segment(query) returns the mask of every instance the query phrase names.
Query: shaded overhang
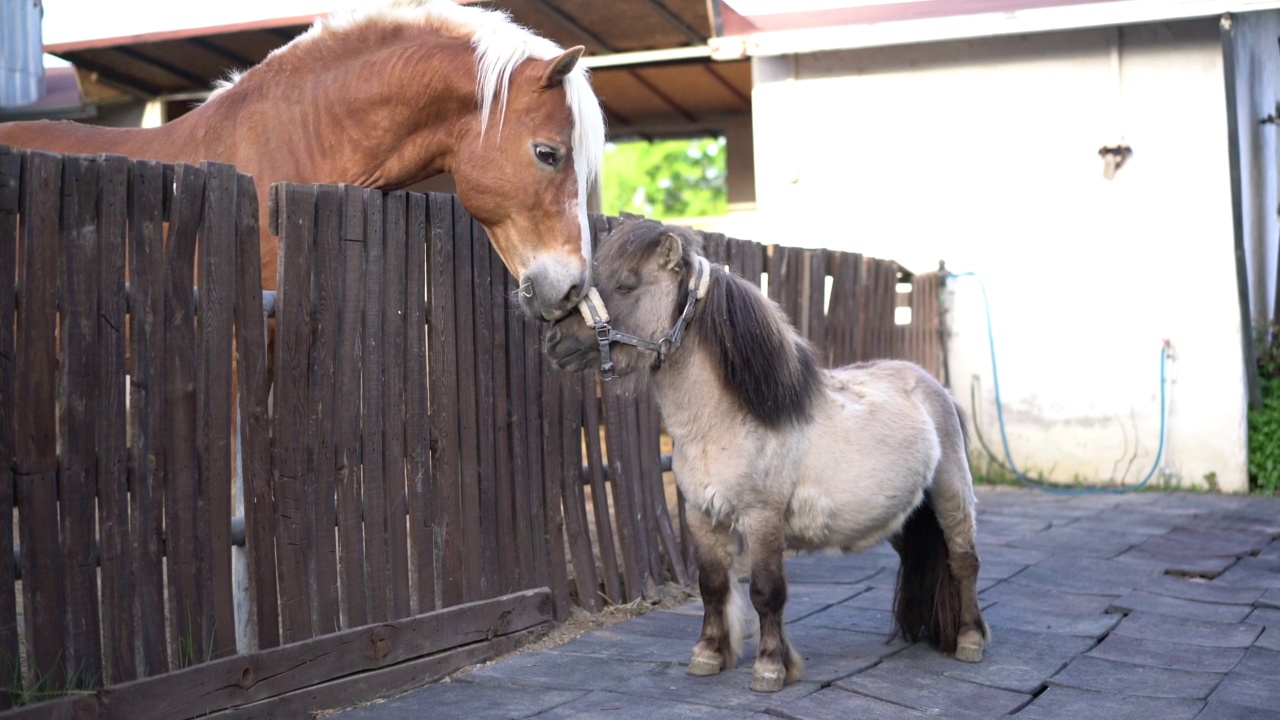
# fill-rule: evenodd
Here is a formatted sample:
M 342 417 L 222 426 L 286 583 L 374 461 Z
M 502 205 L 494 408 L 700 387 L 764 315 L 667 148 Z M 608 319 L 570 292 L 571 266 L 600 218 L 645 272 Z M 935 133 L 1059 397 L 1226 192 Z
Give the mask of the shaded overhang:
M 726 119 L 750 113 L 751 72 L 749 62 L 741 58 L 713 61 L 710 41 L 715 26 L 706 0 L 500 0 L 476 4 L 507 10 L 516 21 L 564 46 L 583 45 L 588 49 L 584 62 L 592 69 L 593 85 L 603 105 L 611 138 L 711 135 L 720 132 Z M 82 86 L 104 85 L 145 99 L 196 100 L 206 96 L 213 83 L 233 70 L 251 67 L 307 29 L 318 15 L 265 19 L 250 23 L 46 45 L 44 51 L 73 63 L 80 73 Z

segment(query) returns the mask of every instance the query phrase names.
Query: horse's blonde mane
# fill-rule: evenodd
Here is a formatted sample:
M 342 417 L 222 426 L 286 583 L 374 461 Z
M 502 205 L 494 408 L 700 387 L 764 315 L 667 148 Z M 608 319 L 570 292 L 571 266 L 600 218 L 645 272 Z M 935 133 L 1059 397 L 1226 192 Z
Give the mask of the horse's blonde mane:
M 318 20 L 304 33 L 286 45 L 274 50 L 271 55 L 286 53 L 296 46 L 372 23 L 412 24 L 469 39 L 475 50 L 477 65 L 476 95 L 481 115 L 481 137 L 485 134 L 495 101 L 499 107 L 499 135 L 506 108 L 510 77 L 515 68 L 526 59 L 549 60 L 564 52 L 559 46 L 516 23 L 503 11 L 456 4 L 450 0 L 387 0 L 363 9 L 335 14 Z M 573 153 L 580 180 L 580 197 L 585 198 L 587 187 L 594 187 L 598 180 L 605 136 L 603 114 L 590 84 L 587 70 L 580 64 L 564 79 L 567 102 L 574 119 Z M 234 85 L 242 74 L 237 72 L 216 83 L 210 100 Z

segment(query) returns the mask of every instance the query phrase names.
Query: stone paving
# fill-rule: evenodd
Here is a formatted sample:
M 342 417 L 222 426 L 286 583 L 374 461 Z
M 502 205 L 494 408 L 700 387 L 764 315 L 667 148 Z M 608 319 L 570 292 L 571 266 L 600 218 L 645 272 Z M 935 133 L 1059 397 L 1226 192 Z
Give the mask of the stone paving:
M 886 544 L 856 555 L 802 555 L 787 560 L 790 594 L 786 610 L 789 637 L 807 661 L 803 679 L 772 696 L 748 691 L 753 643 L 736 669 L 708 678 L 687 677 L 684 668 L 700 627 L 701 603 L 655 612 L 584 635 L 554 649 L 512 656 L 400 697 L 337 714 L 339 720 L 395 720 L 413 718 L 790 718 L 794 719 L 919 717 L 1143 720 L 1280 718 L 1280 499 L 1183 493 L 1057 495 L 1026 489 L 979 487 L 980 597 L 994 637 L 981 664 L 962 664 L 923 645 L 889 639 L 890 609 L 897 559 Z

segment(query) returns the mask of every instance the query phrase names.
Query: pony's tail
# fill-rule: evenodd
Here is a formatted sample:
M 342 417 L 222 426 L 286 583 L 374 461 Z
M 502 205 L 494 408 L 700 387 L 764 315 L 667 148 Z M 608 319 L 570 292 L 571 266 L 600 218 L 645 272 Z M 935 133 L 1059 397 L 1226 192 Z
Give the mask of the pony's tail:
M 900 557 L 894 601 L 896 632 L 910 642 L 927 639 L 931 645 L 946 654 L 955 654 L 960 623 L 961 603 L 960 589 L 949 568 L 949 553 L 944 536 L 927 492 L 924 499 L 914 510 L 893 543 Z

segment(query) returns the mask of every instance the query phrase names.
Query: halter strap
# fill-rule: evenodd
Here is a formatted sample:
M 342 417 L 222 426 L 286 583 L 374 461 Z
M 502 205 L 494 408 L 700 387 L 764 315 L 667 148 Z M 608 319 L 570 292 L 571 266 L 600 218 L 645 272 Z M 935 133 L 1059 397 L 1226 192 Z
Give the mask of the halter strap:
M 694 256 L 694 273 L 690 280 L 683 309 L 673 328 L 663 337 L 656 341 L 649 340 L 616 330 L 609 324 L 610 316 L 596 288 L 590 288 L 578 306 L 585 322 L 595 331 L 601 357 L 601 374 L 606 379 L 612 378 L 615 368 L 610 351 L 612 343 L 619 342 L 654 352 L 657 356 L 652 369 L 659 369 L 672 348 L 681 345 L 685 328 L 692 317 L 696 301 L 705 296 L 709 288 L 711 272 L 710 262 L 702 256 Z

